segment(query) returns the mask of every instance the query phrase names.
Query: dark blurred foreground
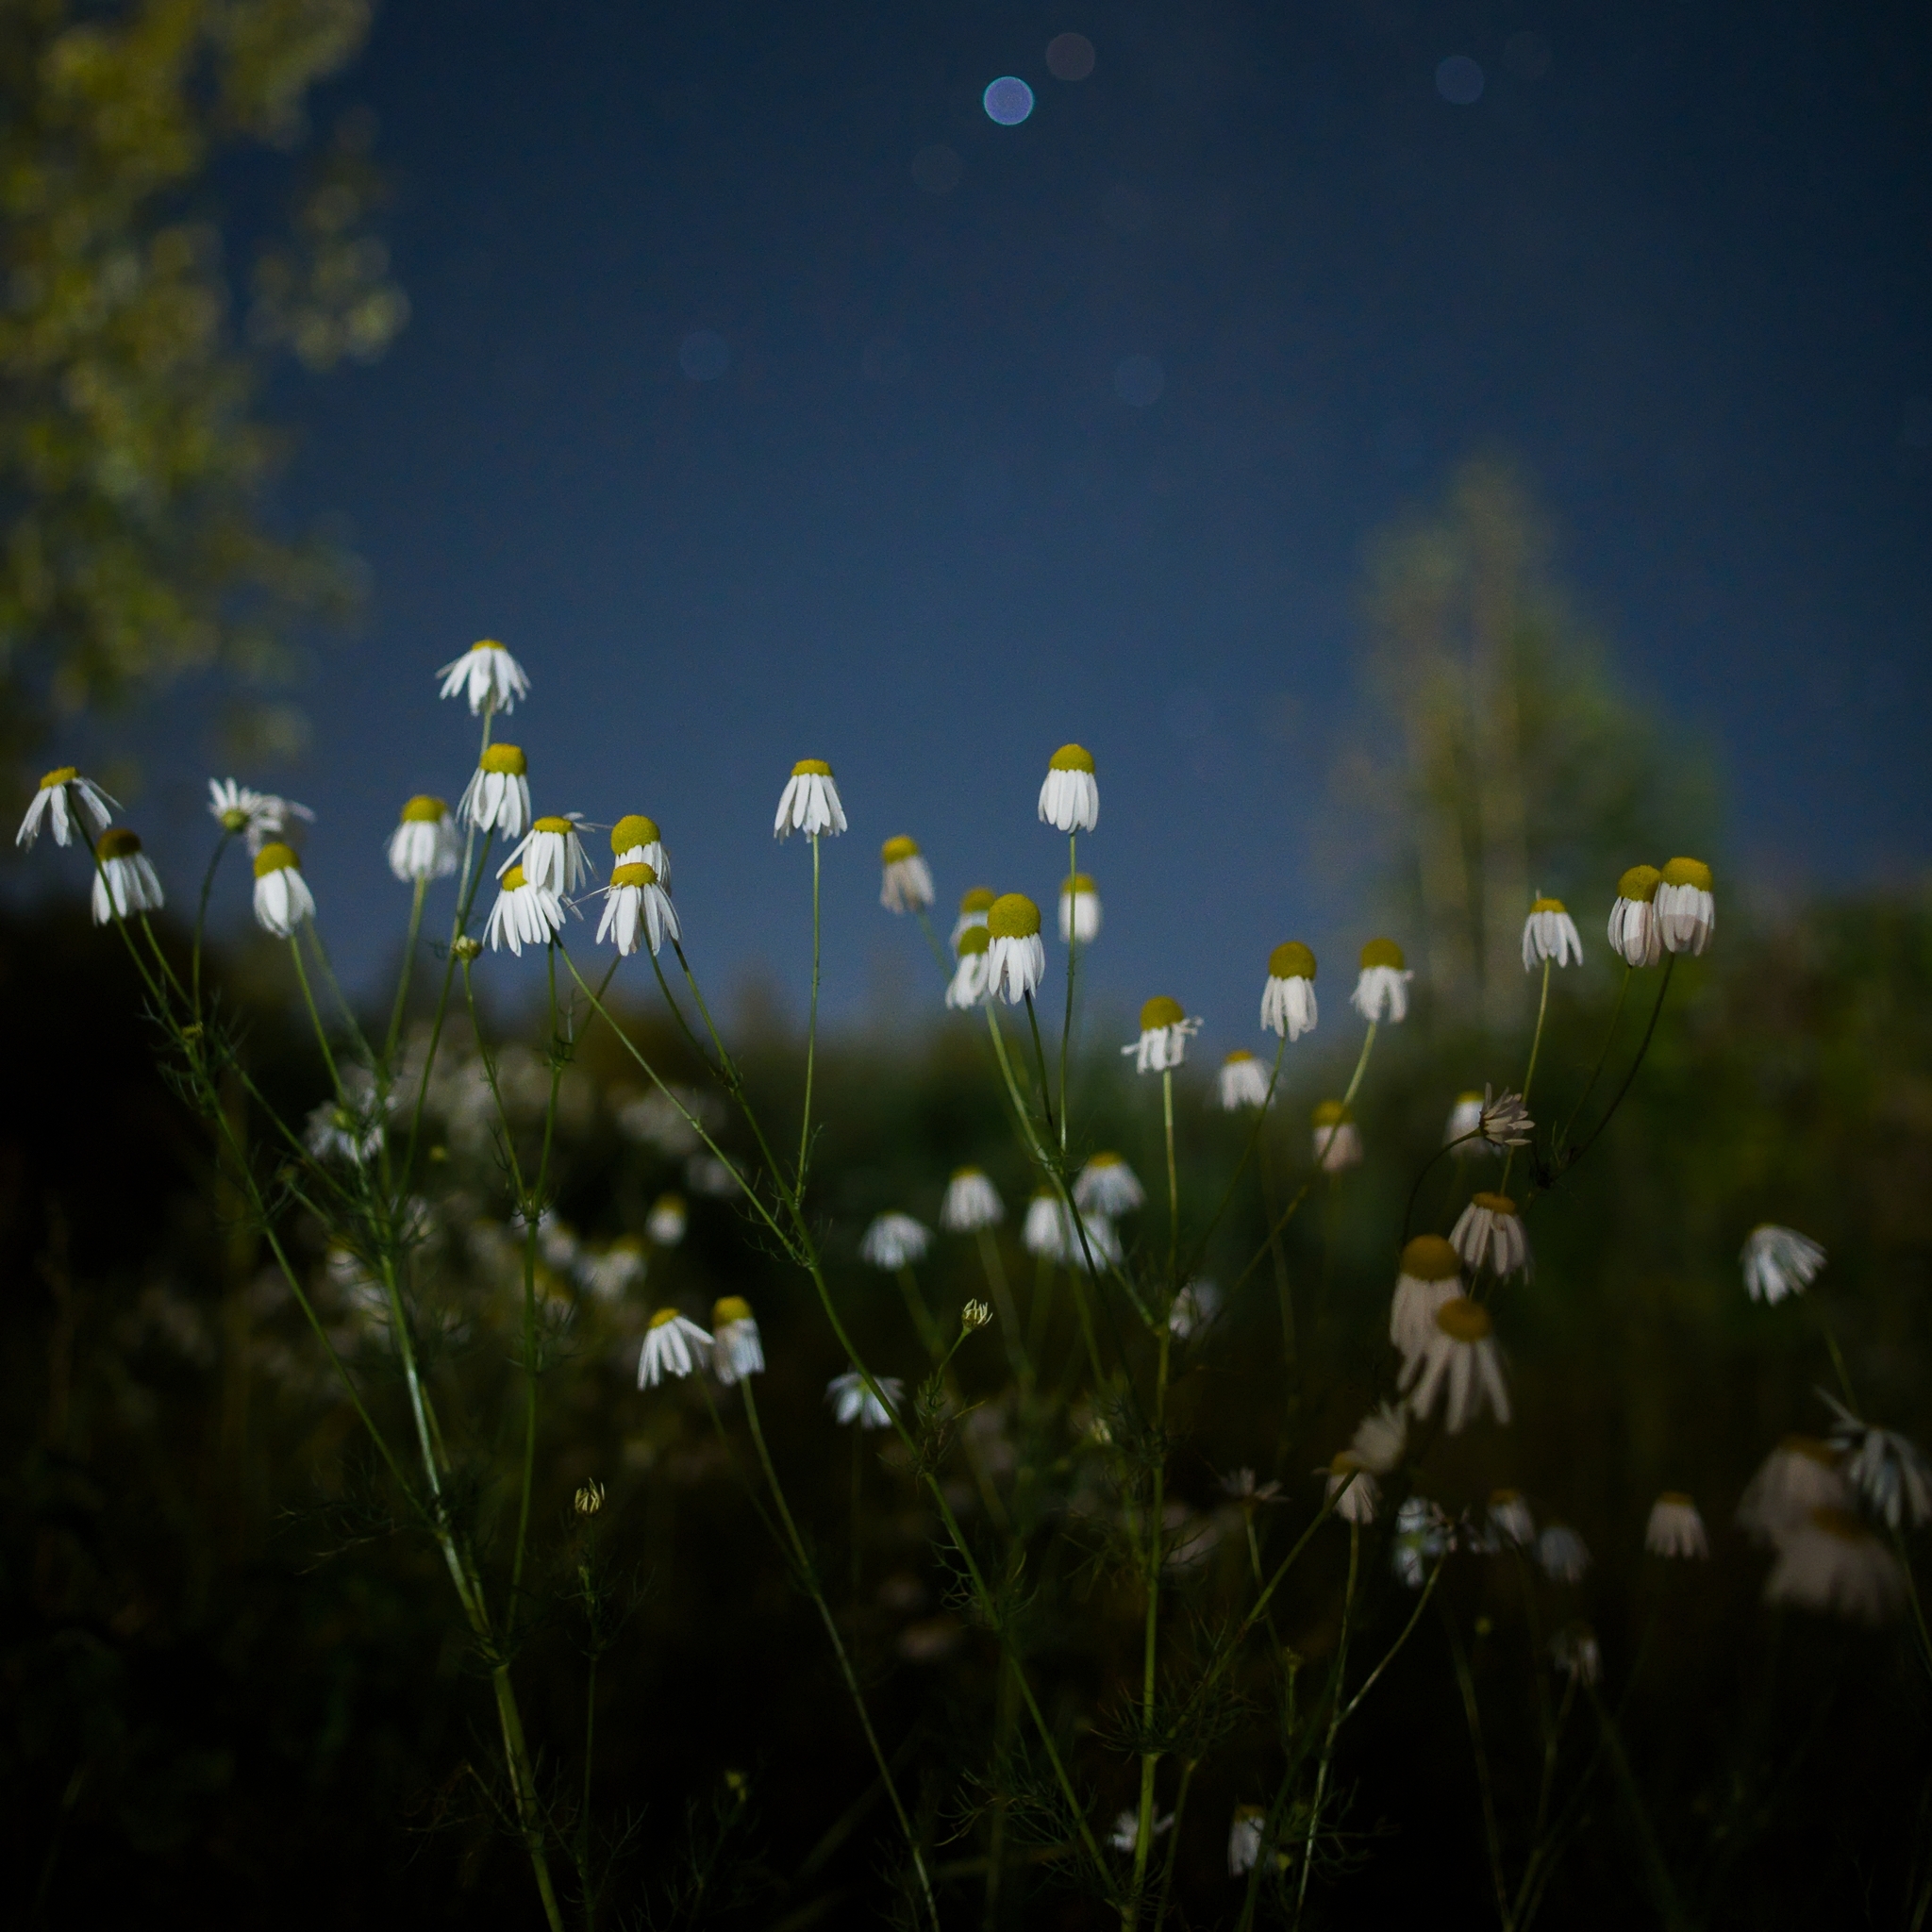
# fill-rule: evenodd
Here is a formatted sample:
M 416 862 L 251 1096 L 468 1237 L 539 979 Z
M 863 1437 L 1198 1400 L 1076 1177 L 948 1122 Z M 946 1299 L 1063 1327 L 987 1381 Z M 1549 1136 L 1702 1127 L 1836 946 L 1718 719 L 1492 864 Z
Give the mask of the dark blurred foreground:
M 54 1925 L 194 1907 L 208 1923 L 538 1924 L 523 1855 L 491 1824 L 491 1716 L 427 1542 L 393 1529 L 351 1414 L 248 1229 L 223 1215 L 203 1134 L 156 1077 L 135 988 L 111 941 L 64 917 L 0 929 L 15 1100 L 0 1128 L 0 1262 L 6 1286 L 1 1778 L 14 1857 L 9 1915 Z M 1932 1245 L 1932 911 L 1894 900 L 1825 907 L 1757 935 L 1730 918 L 1709 960 L 1688 965 L 1634 1095 L 1590 1162 L 1538 1208 L 1536 1283 L 1502 1321 L 1518 1415 L 1435 1449 L 1427 1487 L 1451 1511 L 1507 1484 L 1583 1532 L 1596 1567 L 1532 1609 L 1507 1563 L 1455 1558 L 1441 1593 L 1471 1653 L 1505 1840 L 1525 1829 L 1539 1769 L 1530 1657 L 1555 1617 L 1594 1624 L 1627 1758 L 1587 1783 L 1544 1916 L 1553 1925 L 1624 1926 L 1657 1916 L 1630 1806 L 1645 1807 L 1689 1924 L 1908 1924 L 1932 1858 L 1932 1698 L 1901 1629 L 1869 1631 L 1761 1606 L 1765 1560 L 1729 1524 L 1741 1486 L 1783 1432 L 1823 1429 L 1826 1358 L 1807 1303 L 1750 1304 L 1735 1261 L 1745 1230 L 1769 1218 L 1813 1234 L 1832 1256 L 1820 1287 L 1868 1417 L 1925 1441 Z M 988 1647 L 953 1606 L 931 1516 L 865 1438 L 858 1596 L 850 1594 L 853 1446 L 821 1398 L 843 1362 L 802 1281 L 761 1254 L 731 1204 L 694 1195 L 690 1238 L 618 1301 L 570 1292 L 574 1358 L 546 1378 L 537 1493 L 539 1617 L 516 1672 L 547 1777 L 578 1780 L 584 1675 L 570 1579 L 587 1546 L 570 1498 L 591 1476 L 609 1486 L 593 1545 L 638 1607 L 601 1669 L 594 1770 L 602 1831 L 636 1824 L 606 1922 L 780 1926 L 872 1922 L 891 1909 L 892 1827 L 810 1612 L 764 1536 L 692 1383 L 638 1392 L 636 1340 L 649 1307 L 745 1294 L 765 1325 L 767 1429 L 871 1680 L 878 1725 L 931 1834 L 948 1924 L 983 1923 L 968 1767 L 982 1763 L 994 1675 Z M 1239 1584 L 1247 1557 L 1216 1476 L 1244 1463 L 1286 1485 L 1264 1532 L 1281 1551 L 1320 1499 L 1311 1477 L 1387 1385 L 1386 1305 L 1404 1199 L 1457 1089 L 1517 1077 L 1522 1046 L 1432 1029 L 1426 1008 L 1379 1051 L 1359 1108 L 1368 1163 L 1292 1229 L 1289 1258 L 1315 1326 L 1300 1413 L 1285 1406 L 1272 1283 L 1257 1272 L 1197 1355 L 1176 1398 L 1181 1485 L 1211 1544 L 1190 1590 L 1205 1604 Z M 1026 1185 L 973 1032 L 949 1024 L 911 1042 L 846 1041 L 820 1060 L 826 1130 L 815 1186 L 839 1291 L 881 1369 L 914 1375 L 918 1356 L 891 1281 L 857 1265 L 857 1235 L 880 1208 L 932 1220 L 953 1165 L 985 1164 L 1017 1215 Z M 1322 1873 L 1308 1922 L 1368 1926 L 1424 1912 L 1474 1924 L 1494 1919 L 1471 1746 L 1441 1620 L 1431 1614 L 1346 1737 L 1341 1760 L 1353 1868 Z M 689 1186 L 689 1150 L 649 1114 L 636 1073 L 594 1032 L 570 1079 L 559 1216 L 587 1255 L 637 1232 L 661 1189 Z M 1032 1668 L 1050 1708 L 1103 1709 L 1138 1644 L 1138 1600 L 1093 1569 L 1073 1527 L 1050 1545 Z M 1241 1890 L 1225 1876 L 1227 1818 L 1277 1780 L 1259 1681 L 1253 1722 L 1202 1764 L 1182 1829 L 1174 1924 L 1233 1924 Z M 298 1119 L 322 1091 L 321 1068 L 281 1003 L 274 960 L 231 961 L 265 1087 Z M 519 1415 L 507 1343 L 484 1312 L 451 1327 L 441 1374 L 466 1378 L 484 1460 L 513 1457 Z M 1083 1115 L 1147 1175 L 1158 1168 L 1158 1097 L 1121 1073 L 1111 1027 L 1093 1025 Z M 1325 979 L 1324 1030 L 1291 1053 L 1279 1158 L 1300 1171 L 1308 1104 L 1344 1082 L 1358 1032 Z M 1280 1635 L 1316 1667 L 1327 1656 L 1344 1536 L 1334 1524 L 1285 1594 Z M 1661 1488 L 1692 1491 L 1714 1535 L 1708 1568 L 1642 1557 L 1644 1515 Z M 1104 1916 L 1040 1857 L 1006 1895 L 1003 1924 L 1099 1925 Z M 1186 1091 L 1189 1199 L 1204 1197 L 1236 1153 L 1236 1131 L 1206 1107 L 1206 1071 Z M 451 1198 L 501 1221 L 487 1141 L 450 1134 Z M 1391 1639 L 1407 1608 L 1376 1527 L 1365 1656 Z M 971 1244 L 942 1240 L 923 1278 L 941 1309 L 981 1291 Z M 1114 1757 L 1074 1739 L 1097 1819 L 1131 1801 Z M 1251 1182 L 1208 1271 L 1232 1278 L 1260 1232 Z M 775 1037 L 748 1058 L 784 1119 L 794 1070 Z M 1558 992 L 1572 1068 L 1602 1021 Z

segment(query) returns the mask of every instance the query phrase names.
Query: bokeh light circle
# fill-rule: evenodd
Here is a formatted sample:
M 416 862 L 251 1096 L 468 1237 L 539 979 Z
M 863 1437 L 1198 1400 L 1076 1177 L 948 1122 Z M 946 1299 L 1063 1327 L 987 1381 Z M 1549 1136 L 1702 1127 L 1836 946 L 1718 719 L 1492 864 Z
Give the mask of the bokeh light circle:
M 1045 59 L 1049 72 L 1058 79 L 1072 82 L 1083 80 L 1092 74 L 1096 58 L 1094 45 L 1085 35 L 1069 32 L 1058 35 L 1049 42 L 1045 52 Z
M 1008 75 L 995 79 L 986 89 L 983 95 L 983 106 L 989 117 L 1001 125 L 1016 125 L 1025 121 L 1033 111 L 1035 101 L 1033 91 L 1023 79 Z
M 1479 64 L 1468 56 L 1455 55 L 1442 59 L 1436 70 L 1435 82 L 1438 92 L 1446 101 L 1455 105 L 1472 105 L 1479 99 L 1484 90 L 1485 75 Z
M 1146 354 L 1135 354 L 1122 358 L 1116 365 L 1113 380 L 1116 393 L 1124 402 L 1137 408 L 1146 408 L 1158 399 L 1165 388 L 1165 374 L 1158 359 Z
M 678 358 L 683 373 L 693 381 L 709 381 L 723 375 L 730 365 L 730 348 L 724 337 L 713 331 L 700 329 L 688 334 L 680 344 Z

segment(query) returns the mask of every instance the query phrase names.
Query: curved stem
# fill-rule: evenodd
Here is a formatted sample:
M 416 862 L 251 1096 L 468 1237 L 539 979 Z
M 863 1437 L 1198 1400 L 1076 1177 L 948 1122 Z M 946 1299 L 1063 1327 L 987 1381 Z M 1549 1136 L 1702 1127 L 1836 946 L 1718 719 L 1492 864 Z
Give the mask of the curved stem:
M 1536 1069 L 1545 1024 L 1553 961 L 1546 957 L 1542 965 L 1541 988 L 1536 1026 L 1521 1093 L 1524 1104 L 1527 1105 Z M 1511 1145 L 1507 1155 L 1498 1191 L 1507 1195 L 1510 1173 L 1517 1149 Z
M 1610 1019 L 1598 1055 L 1584 1088 L 1557 1138 L 1557 1152 L 1565 1142 L 1577 1117 L 1592 1093 L 1612 1044 L 1634 974 L 1635 970 L 1626 960 Z
M 1674 952 L 1667 958 L 1657 995 L 1636 1056 L 1605 1113 L 1581 1146 L 1564 1160 L 1565 1171 L 1582 1158 L 1601 1135 L 1621 1106 L 1647 1055 L 1674 974 L 1678 956 Z
M 1178 1215 L 1178 1188 L 1174 1128 L 1173 1074 L 1171 1069 L 1164 1069 L 1162 1076 L 1164 1137 L 1170 1215 L 1170 1235 L 1168 1267 L 1170 1294 L 1178 1293 L 1181 1285 L 1177 1277 L 1179 1224 Z

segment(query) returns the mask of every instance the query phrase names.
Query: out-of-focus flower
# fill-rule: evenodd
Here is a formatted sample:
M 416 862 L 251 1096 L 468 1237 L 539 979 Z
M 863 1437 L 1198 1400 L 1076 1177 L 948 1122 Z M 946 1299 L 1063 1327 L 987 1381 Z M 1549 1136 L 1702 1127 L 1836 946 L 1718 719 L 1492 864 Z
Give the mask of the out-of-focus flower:
M 1500 1152 L 1499 1147 L 1481 1134 L 1484 1094 L 1467 1090 L 1457 1097 L 1445 1125 L 1443 1139 L 1452 1158 L 1459 1160 Z
M 1825 1264 L 1826 1253 L 1821 1245 L 1794 1230 L 1766 1223 L 1753 1229 L 1739 1255 L 1749 1297 L 1774 1306 L 1787 1295 L 1799 1293 L 1808 1287 Z
M 873 1267 L 890 1272 L 905 1268 L 924 1257 L 932 1241 L 931 1232 L 912 1216 L 891 1210 L 876 1217 L 868 1227 L 859 1243 L 859 1257 Z
M 1600 1681 L 1602 1674 L 1601 1649 L 1595 1634 L 1587 1624 L 1579 1622 L 1569 1625 L 1557 1633 L 1551 1642 L 1551 1654 L 1557 1668 L 1561 1674 L 1586 1687 L 1593 1687 Z
M 69 845 L 75 827 L 87 820 L 98 834 L 111 822 L 111 808 L 119 808 L 119 802 L 79 774 L 75 766 L 62 766 L 45 773 L 24 816 L 16 837 L 16 845 L 29 850 L 39 836 L 43 819 L 58 846 Z
M 614 1302 L 620 1300 L 628 1289 L 644 1278 L 647 1265 L 641 1242 L 633 1235 L 616 1238 L 602 1253 L 579 1256 L 575 1272 L 585 1289 L 600 1300 Z
M 1176 1338 L 1185 1341 L 1206 1331 L 1219 1314 L 1223 1299 L 1220 1288 L 1209 1280 L 1198 1279 L 1185 1285 L 1175 1297 L 1169 1313 L 1168 1327 Z
M 1407 1436 L 1407 1416 L 1405 1408 L 1385 1401 L 1361 1420 L 1351 1441 L 1349 1454 L 1365 1469 L 1379 1476 L 1387 1476 L 1400 1465 L 1406 1452 Z
M 958 937 L 957 964 L 943 998 L 949 1010 L 962 1011 L 979 1004 L 987 992 L 990 935 L 985 925 L 967 927 Z
M 671 899 L 661 887 L 654 868 L 647 863 L 638 862 L 617 865 L 604 892 L 606 904 L 595 936 L 600 944 L 608 936 L 620 956 L 632 956 L 646 941 L 655 958 L 667 940 L 675 942 L 681 940 L 681 924 Z
M 1525 971 L 1533 970 L 1536 964 L 1546 961 L 1560 967 L 1582 962 L 1580 938 L 1574 921 L 1560 899 L 1539 896 L 1535 899 L 1524 924 L 1522 939 L 1522 952 Z
M 1838 1467 L 1838 1454 L 1829 1442 L 1805 1434 L 1787 1435 L 1762 1463 L 1740 1496 L 1736 1520 L 1745 1531 L 1760 1542 L 1774 1543 L 1804 1525 L 1815 1508 L 1843 1511 L 1851 1500 L 1844 1477 Z
M 1530 1272 L 1530 1251 L 1515 1202 L 1507 1195 L 1490 1191 L 1476 1191 L 1453 1228 L 1449 1241 L 1471 1269 L 1479 1269 L 1486 1261 L 1497 1277 Z
M 1246 1049 L 1235 1049 L 1225 1056 L 1216 1077 L 1220 1105 L 1224 1111 L 1235 1112 L 1248 1108 L 1260 1108 L 1268 1104 L 1272 1083 L 1270 1069 Z
M 1826 1395 L 1838 1418 L 1831 1432 L 1832 1444 L 1843 1455 L 1842 1474 L 1874 1512 L 1891 1528 L 1918 1528 L 1932 1519 L 1932 1469 L 1916 1444 L 1901 1434 L 1866 1424 L 1840 1403 Z
M 90 895 L 94 924 L 105 925 L 118 916 L 124 919 L 137 913 L 162 909 L 165 898 L 157 873 L 142 850 L 140 839 L 130 828 L 111 826 L 100 833 L 95 845 L 96 868 Z
M 1436 1313 L 1444 1304 L 1462 1295 L 1461 1260 L 1453 1245 L 1441 1236 L 1426 1234 L 1414 1237 L 1403 1248 L 1390 1315 L 1390 1340 L 1403 1359 L 1405 1376 L 1411 1362 L 1421 1356 L 1434 1328 Z
M 601 1510 L 607 1494 L 605 1485 L 593 1477 L 580 1486 L 575 1493 L 574 1505 L 575 1513 L 582 1517 L 593 1516 Z
M 1567 1524 L 1553 1522 L 1545 1526 L 1537 1542 L 1537 1561 L 1552 1581 L 1573 1585 L 1579 1582 L 1590 1567 L 1592 1558 L 1581 1536 Z
M 1049 770 L 1040 794 L 1038 815 L 1041 821 L 1051 824 L 1063 833 L 1095 829 L 1098 817 L 1098 794 L 1094 762 L 1091 755 L 1079 745 L 1069 743 L 1059 748 L 1050 759 Z
M 1116 1215 L 1139 1208 L 1144 1202 L 1144 1191 L 1127 1162 L 1116 1152 L 1103 1151 L 1095 1153 L 1085 1164 L 1075 1181 L 1073 1191 L 1074 1202 L 1083 1210 Z
M 726 1296 L 714 1303 L 713 1371 L 722 1385 L 730 1386 L 766 1370 L 758 1325 L 748 1302 L 741 1297 Z
M 1654 900 L 1662 875 L 1657 868 L 1639 864 L 1622 874 L 1607 925 L 1607 938 L 1612 950 L 1634 969 L 1654 966 L 1661 958 L 1664 943 Z
M 293 819 L 312 824 L 316 815 L 309 808 L 283 797 L 246 787 L 232 778 L 220 780 L 209 778 L 210 813 L 228 834 L 241 834 L 251 856 L 259 851 L 263 844 L 286 835 Z
M 291 938 L 303 920 L 314 917 L 315 900 L 301 873 L 299 859 L 291 847 L 278 841 L 265 844 L 252 861 L 255 879 L 253 897 L 254 912 L 258 924 L 276 938 Z
M 499 894 L 492 907 L 486 926 L 487 941 L 494 951 L 506 946 L 520 958 L 524 944 L 548 944 L 563 925 L 563 909 L 555 892 L 526 878 L 520 866 L 512 866 L 501 875 Z
M 509 839 L 518 839 L 530 824 L 531 811 L 526 758 L 522 749 L 514 744 L 499 743 L 487 746 L 458 803 L 458 814 L 480 832 L 495 831 Z
M 884 908 L 896 914 L 927 909 L 934 903 L 935 890 L 930 869 L 915 839 L 900 834 L 885 841 L 881 849 L 882 877 L 880 903 Z
M 1432 1414 L 1439 1394 L 1446 1393 L 1445 1425 L 1449 1433 L 1456 1434 L 1488 1404 L 1499 1424 L 1509 1423 L 1510 1409 L 1491 1320 L 1486 1307 L 1459 1294 L 1436 1308 L 1432 1329 L 1424 1336 L 1421 1349 L 1404 1372 L 1404 1381 L 1413 1386 L 1409 1404 L 1419 1419 L 1426 1420 Z
M 1535 1124 L 1521 1094 L 1507 1091 L 1496 1096 L 1487 1085 L 1479 1124 L 1484 1138 L 1497 1148 L 1527 1144 L 1534 1130 Z
M 1021 893 L 1007 893 L 996 899 L 988 913 L 987 987 L 990 993 L 1010 1005 L 1018 1005 L 1041 985 L 1044 975 L 1045 958 L 1039 908 L 1031 899 Z
M 1230 1825 L 1227 1851 L 1228 1871 L 1231 1878 L 1241 1877 L 1251 1872 L 1260 1857 L 1267 1816 L 1266 1807 L 1257 1805 L 1244 1804 L 1235 1808 Z
M 1231 1472 L 1220 1479 L 1220 1486 L 1224 1492 L 1247 1510 L 1279 1501 L 1281 1497 L 1281 1485 L 1277 1482 L 1258 1484 L 1254 1469 L 1243 1467 Z
M 982 1170 L 967 1165 L 955 1171 L 942 1198 L 939 1218 L 941 1229 L 958 1233 L 976 1232 L 998 1225 L 1005 1219 L 1005 1209 L 996 1189 Z
M 379 1154 L 385 1138 L 388 1108 L 379 1103 L 375 1076 L 368 1068 L 353 1064 L 342 1067 L 340 1097 L 318 1106 L 309 1114 L 304 1140 L 310 1154 L 318 1158 L 340 1158 L 360 1166 Z
M 1646 1524 L 1645 1546 L 1650 1553 L 1672 1558 L 1708 1558 L 1709 1549 L 1707 1528 L 1692 1498 L 1683 1491 L 1663 1491 L 1654 1503 Z
M 1534 1518 L 1525 1498 L 1515 1489 L 1500 1488 L 1492 1491 L 1487 1509 L 1487 1527 L 1499 1543 L 1521 1548 L 1530 1546 L 1535 1541 Z
M 950 943 L 958 949 L 964 934 L 973 929 L 984 930 L 987 925 L 989 912 L 995 896 L 990 888 L 976 887 L 967 891 L 962 896 L 957 920 L 950 936 Z
M 688 1224 L 687 1207 L 682 1196 L 675 1192 L 665 1192 L 656 1200 L 646 1219 L 646 1232 L 652 1241 L 662 1247 L 675 1247 L 684 1238 Z
M 1325 1478 L 1325 1500 L 1334 1505 L 1334 1513 L 1340 1520 L 1364 1527 L 1375 1522 L 1381 1495 L 1376 1478 L 1346 1449 L 1337 1454 L 1325 1469 L 1316 1471 Z
M 653 1314 L 639 1358 L 638 1388 L 655 1388 L 665 1375 L 680 1378 L 690 1375 L 700 1364 L 712 1345 L 712 1336 L 673 1307 L 664 1307 Z
M 1364 1156 L 1359 1132 L 1341 1103 L 1330 1100 L 1319 1103 L 1311 1114 L 1313 1157 L 1322 1171 L 1334 1175 L 1360 1164 Z
M 1115 1850 L 1131 1856 L 1136 1850 L 1139 1842 L 1139 1828 L 1138 1814 L 1132 1810 L 1123 1810 L 1117 1816 L 1108 1841 Z M 1152 1835 L 1157 1838 L 1164 1834 L 1174 1824 L 1173 1813 L 1154 1821 Z
M 465 695 L 473 716 L 481 713 L 487 707 L 493 711 L 512 712 L 517 700 L 527 695 L 528 680 L 522 668 L 500 642 L 486 639 L 474 644 L 471 649 L 439 670 L 437 675 L 442 679 L 441 696 L 444 699 Z
M 882 1376 L 874 1378 L 873 1388 L 867 1388 L 863 1379 L 855 1370 L 837 1376 L 827 1385 L 826 1399 L 833 1404 L 836 1424 L 843 1425 L 855 1424 L 867 1429 L 883 1429 L 892 1425 L 892 1410 L 903 1398 L 903 1384 L 898 1378 Z
M 1360 972 L 1350 1002 L 1365 1020 L 1373 1024 L 1386 1019 L 1398 1023 L 1407 1018 L 1409 984 L 1414 974 L 1406 968 L 1402 947 L 1387 938 L 1375 938 L 1364 944 L 1359 957 Z
M 610 830 L 609 841 L 615 865 L 648 864 L 656 873 L 659 885 L 668 891 L 671 886 L 670 861 L 657 823 L 646 815 L 632 813 L 621 817 Z
M 389 862 L 392 874 L 404 884 L 427 881 L 454 874 L 459 858 L 455 825 L 444 800 L 425 794 L 411 797 L 402 808 L 399 823 L 389 843 Z
M 1272 949 L 1260 1008 L 1260 1026 L 1292 1041 L 1315 1027 L 1319 1015 L 1314 985 L 1318 966 L 1312 950 L 1300 941 L 1286 941 Z
M 1023 1227 L 1023 1242 L 1028 1252 L 1039 1257 L 1057 1261 L 1061 1259 L 1061 1208 L 1058 1197 L 1050 1191 L 1042 1189 L 1035 1192 L 1029 1201 Z
M 1787 1603 L 1874 1625 L 1890 1621 L 1899 1613 L 1907 1595 L 1905 1577 L 1892 1553 L 1850 1511 L 1821 1505 L 1787 1529 L 1776 1543 L 1777 1557 L 1764 1588 L 1767 1602 Z
M 1398 1578 L 1409 1589 L 1422 1589 L 1432 1567 L 1451 1550 L 1454 1541 L 1450 1524 L 1438 1505 L 1431 1499 L 1413 1494 L 1404 1500 L 1398 1509 L 1391 1556 Z
M 1685 952 L 1699 956 L 1706 951 L 1714 929 L 1715 910 L 1711 871 L 1707 865 L 1690 858 L 1674 858 L 1662 870 L 1655 897 L 1656 915 L 1665 948 L 1673 953 Z
M 1064 1264 L 1091 1274 L 1119 1264 L 1123 1256 L 1122 1242 L 1110 1218 L 1097 1210 L 1075 1214 L 1058 1203 L 1059 1257 Z
M 847 823 L 830 765 L 822 759 L 799 759 L 782 793 L 774 823 L 774 836 L 782 842 L 794 829 L 809 837 L 835 836 L 847 830 Z
M 1061 886 L 1058 902 L 1058 924 L 1062 942 L 1086 945 L 1097 938 L 1102 923 L 1102 906 L 1094 880 L 1089 874 L 1071 874 Z
M 536 818 L 524 837 L 499 867 L 499 878 L 513 866 L 520 865 L 526 878 L 562 899 L 574 894 L 591 871 L 577 824 L 582 814 L 564 815 L 545 815 Z

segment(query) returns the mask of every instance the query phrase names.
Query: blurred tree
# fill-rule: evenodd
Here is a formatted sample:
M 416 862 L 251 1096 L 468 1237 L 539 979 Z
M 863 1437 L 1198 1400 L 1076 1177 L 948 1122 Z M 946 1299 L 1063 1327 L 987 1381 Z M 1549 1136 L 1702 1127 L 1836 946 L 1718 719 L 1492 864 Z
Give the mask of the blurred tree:
M 256 412 L 265 356 L 284 347 L 313 370 L 379 355 L 408 316 L 382 244 L 364 226 L 378 194 L 366 120 L 351 117 L 302 166 L 288 233 L 258 255 L 244 327 L 237 329 L 222 231 L 210 210 L 213 170 L 249 149 L 293 155 L 309 142 L 305 105 L 312 89 L 352 60 L 370 30 L 371 0 L 0 0 L 0 756 L 23 757 L 55 715 L 125 697 L 188 668 L 222 667 L 257 685 L 281 662 L 290 620 L 341 603 L 352 583 L 344 558 L 272 533 L 262 508 L 279 441 Z
M 1711 784 L 1693 760 L 1674 756 L 1654 717 L 1617 689 L 1598 645 L 1550 573 L 1551 534 L 1527 485 L 1508 464 L 1481 458 L 1458 470 L 1440 508 L 1402 521 L 1371 543 L 1367 600 L 1373 685 L 1399 722 L 1400 772 L 1381 771 L 1374 791 L 1400 810 L 1405 890 L 1431 990 L 1452 1015 L 1503 1028 L 1522 1018 L 1522 921 L 1536 892 L 1576 898 L 1585 910 L 1607 895 L 1624 866 L 1703 849 L 1711 818 Z

